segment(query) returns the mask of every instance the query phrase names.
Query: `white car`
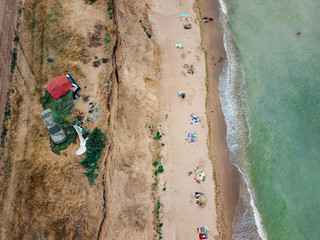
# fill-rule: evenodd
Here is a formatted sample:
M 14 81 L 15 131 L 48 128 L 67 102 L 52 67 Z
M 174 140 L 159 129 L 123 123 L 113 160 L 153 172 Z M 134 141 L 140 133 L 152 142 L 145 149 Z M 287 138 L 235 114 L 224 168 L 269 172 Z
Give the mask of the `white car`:
M 53 113 L 51 109 L 45 109 L 40 115 L 44 124 L 46 127 L 51 138 L 55 144 L 59 144 L 63 143 L 66 139 L 67 137 L 64 131 L 61 127 L 61 126 L 57 124 L 54 120 Z

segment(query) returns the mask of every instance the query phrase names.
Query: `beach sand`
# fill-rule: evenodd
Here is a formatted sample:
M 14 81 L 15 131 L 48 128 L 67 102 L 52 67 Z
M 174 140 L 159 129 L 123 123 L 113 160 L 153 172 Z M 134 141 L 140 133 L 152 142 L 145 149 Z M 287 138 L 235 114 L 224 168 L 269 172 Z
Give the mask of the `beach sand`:
M 218 77 L 222 70 L 224 59 L 218 63 L 219 58 L 225 54 L 223 46 L 222 31 L 218 20 L 219 12 L 219 6 L 217 2 L 211 7 L 211 11 L 205 13 L 214 16 L 215 21 L 202 25 L 205 31 L 203 45 L 207 49 L 208 65 L 212 65 L 206 73 L 206 63 L 205 54 L 201 45 L 200 23 L 194 10 L 197 10 L 192 0 L 182 2 L 165 0 L 152 5 L 149 16 L 156 42 L 160 49 L 161 62 L 160 67 L 161 81 L 161 95 L 163 99 L 159 99 L 162 109 L 162 128 L 165 134 L 164 139 L 165 149 L 162 153 L 164 158 L 163 163 L 165 170 L 160 183 L 167 186 L 167 190 L 159 195 L 164 206 L 162 216 L 164 239 L 187 239 L 198 237 L 195 228 L 205 226 L 210 229 L 210 235 L 218 239 L 231 239 L 232 233 L 232 222 L 236 205 L 238 200 L 237 170 L 229 161 L 229 151 L 226 144 L 226 126 L 221 108 L 218 89 Z M 198 168 L 205 171 L 207 176 L 206 181 L 199 184 L 194 181 L 194 174 L 188 176 L 187 171 L 193 171 Z M 203 209 L 196 205 L 194 195 L 195 191 L 205 193 L 209 201 Z M 187 135 L 186 131 L 196 132 L 198 138 L 196 143 L 190 143 L 186 141 Z M 196 125 L 191 125 L 190 113 L 199 116 L 201 122 Z M 186 64 L 191 64 L 195 66 L 194 75 L 190 74 L 182 67 Z M 177 91 L 185 91 L 187 95 L 186 99 L 179 99 Z M 188 30 L 183 28 L 183 23 L 192 23 L 192 29 Z M 182 19 L 181 13 L 191 14 L 188 20 Z M 205 10 L 209 3 L 202 1 L 200 7 Z M 176 48 L 174 44 L 182 44 L 183 49 Z M 213 61 L 217 64 L 214 68 Z
M 149 19 L 152 24 L 155 40 L 160 49 L 160 63 L 161 85 L 162 129 L 165 134 L 163 139 L 166 149 L 162 152 L 165 171 L 161 179 L 162 186 L 166 183 L 167 189 L 159 195 L 164 207 L 161 215 L 163 224 L 163 239 L 189 239 L 198 237 L 195 228 L 205 226 L 209 228 L 211 236 L 217 235 L 216 222 L 215 185 L 213 177 L 213 170 L 207 145 L 208 127 L 206 113 L 206 67 L 204 53 L 201 48 L 201 43 L 199 21 L 193 9 L 194 1 L 190 0 L 182 2 L 178 1 L 165 0 L 160 2 L 154 2 L 149 15 Z M 194 181 L 194 174 L 188 177 L 188 172 L 197 169 L 204 170 L 207 175 L 206 181 L 199 184 Z M 194 196 L 194 192 L 201 192 L 207 195 L 208 200 L 204 208 L 197 206 Z M 197 138 L 197 143 L 190 143 L 186 141 L 187 131 L 196 132 Z M 192 112 L 200 118 L 200 123 L 191 125 L 191 116 Z M 194 65 L 194 74 L 188 74 L 184 64 Z M 177 91 L 185 91 L 188 96 L 184 99 L 179 99 Z M 183 29 L 183 23 L 192 23 L 192 29 Z M 188 20 L 181 18 L 181 13 L 191 14 Z M 174 44 L 182 44 L 183 49 L 176 48 Z

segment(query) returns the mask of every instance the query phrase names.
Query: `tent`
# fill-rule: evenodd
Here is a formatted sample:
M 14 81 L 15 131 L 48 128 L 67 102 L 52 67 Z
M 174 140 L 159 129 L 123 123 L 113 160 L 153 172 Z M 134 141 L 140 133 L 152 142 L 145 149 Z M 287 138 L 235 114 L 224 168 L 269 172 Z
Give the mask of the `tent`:
M 73 86 L 66 76 L 67 75 L 63 75 L 56 77 L 51 80 L 47 87 L 47 89 L 51 96 L 55 99 L 57 99 L 66 94 Z

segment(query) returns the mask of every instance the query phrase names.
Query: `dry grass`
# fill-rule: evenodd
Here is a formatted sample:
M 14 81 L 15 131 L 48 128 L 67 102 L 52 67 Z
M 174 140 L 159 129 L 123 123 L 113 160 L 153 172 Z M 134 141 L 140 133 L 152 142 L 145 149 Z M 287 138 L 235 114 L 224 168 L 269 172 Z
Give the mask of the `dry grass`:
M 74 61 L 80 61 L 85 62 L 89 60 L 85 47 L 83 37 L 75 32 L 70 30 L 72 28 L 61 21 L 68 12 L 62 8 L 61 3 L 57 0 L 47 1 L 30 0 L 26 5 L 25 21 L 31 33 L 32 41 L 32 45 L 30 46 L 32 54 L 31 61 L 39 83 L 42 84 L 46 82 L 48 77 L 59 75 L 62 73 L 71 73 L 75 78 L 83 76 L 79 68 L 74 63 Z M 53 63 L 47 65 L 47 58 L 55 59 Z
M 33 77 L 24 76 L 25 82 L 16 86 L 16 92 L 11 99 L 12 111 L 11 120 L 8 126 L 10 137 L 6 147 L 5 161 L 0 162 L 1 167 L 0 176 L 0 214 L 7 217 L 0 219 L 0 239 L 95 239 L 99 228 L 103 213 L 103 191 L 98 180 L 95 186 L 89 186 L 85 177 L 81 165 L 68 154 L 58 157 L 50 152 L 49 138 L 39 116 L 41 106 L 37 99 L 43 94 L 42 89 L 49 78 L 66 73 L 70 73 L 76 78 L 84 77 L 81 64 L 89 60 L 84 37 L 71 30 L 70 26 L 62 22 L 62 17 L 66 13 L 58 0 L 30 0 L 26 3 L 24 15 L 25 38 L 29 42 L 26 44 L 22 43 L 26 57 L 34 73 Z M 109 91 L 113 84 L 110 75 L 106 73 L 104 83 L 99 89 L 101 94 Z M 115 26 L 109 23 L 107 28 L 114 44 L 115 40 Z M 53 63 L 47 64 L 48 57 L 54 59 Z M 25 132 L 19 132 L 21 125 L 25 126 Z M 70 145 L 72 153 L 76 150 L 76 146 Z M 107 153 L 104 150 L 102 158 Z M 19 78 L 17 82 L 24 82 Z

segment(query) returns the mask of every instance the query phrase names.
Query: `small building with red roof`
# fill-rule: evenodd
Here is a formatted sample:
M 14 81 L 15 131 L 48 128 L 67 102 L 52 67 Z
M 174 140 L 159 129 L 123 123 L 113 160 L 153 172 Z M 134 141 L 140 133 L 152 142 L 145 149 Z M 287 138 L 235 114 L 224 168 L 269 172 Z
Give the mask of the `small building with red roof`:
M 64 95 L 73 87 L 71 83 L 66 76 L 67 75 L 62 75 L 52 79 L 47 87 L 47 89 L 51 96 L 55 99 L 57 99 Z
M 63 75 L 53 78 L 50 82 L 47 87 L 47 90 L 51 96 L 55 99 L 57 99 L 64 95 L 71 89 L 73 90 L 74 96 L 72 97 L 76 98 L 76 96 L 79 92 L 81 89 L 80 87 L 75 81 L 70 74 L 66 75 Z

